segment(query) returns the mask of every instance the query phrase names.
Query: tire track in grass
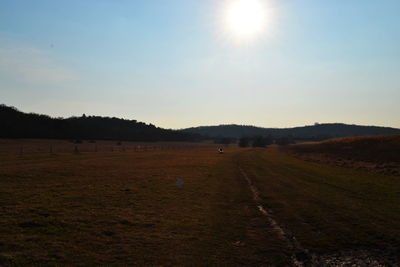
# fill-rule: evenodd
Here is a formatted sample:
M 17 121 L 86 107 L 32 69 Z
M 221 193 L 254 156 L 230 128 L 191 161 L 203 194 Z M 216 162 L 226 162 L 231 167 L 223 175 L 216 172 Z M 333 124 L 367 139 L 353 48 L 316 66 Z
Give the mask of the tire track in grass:
M 303 248 L 294 236 L 285 231 L 272 216 L 270 212 L 261 204 L 261 200 L 258 189 L 254 185 L 252 181 L 240 166 L 239 168 L 240 172 L 247 182 L 252 193 L 253 197 L 258 209 L 267 219 L 269 223 L 272 228 L 277 234 L 280 239 L 284 241 L 291 250 L 294 251 L 291 257 L 294 266 L 305 266 L 313 262 L 314 255 L 310 253 L 307 249 Z
M 392 266 L 400 266 L 400 259 L 396 256 L 381 250 L 354 249 L 339 251 L 318 255 L 302 247 L 293 234 L 292 234 L 279 225 L 272 215 L 272 212 L 263 206 L 259 191 L 242 167 L 239 164 L 238 168 L 241 174 L 248 184 L 253 196 L 253 199 L 256 204 L 258 209 L 265 217 L 268 221 L 270 225 L 280 239 L 284 241 L 292 252 L 291 258 L 293 266 L 363 266 L 371 266 L 375 267 Z

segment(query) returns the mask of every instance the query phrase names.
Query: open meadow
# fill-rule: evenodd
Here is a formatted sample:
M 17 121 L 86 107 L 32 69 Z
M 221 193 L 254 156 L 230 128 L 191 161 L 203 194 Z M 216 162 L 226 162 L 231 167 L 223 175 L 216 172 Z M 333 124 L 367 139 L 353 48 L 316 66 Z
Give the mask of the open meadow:
M 141 0 L 87 0 L 81 1 L 1 0 L 0 13 L 0 267 L 51 266 L 175 266 L 234 267 L 238 266 L 351 267 L 400 267 L 400 15 L 400 0 L 329 1 L 283 0 L 232 0 L 212 1 L 184 0 L 157 1 Z
M 129 143 L 103 142 L 75 144 L 66 141 L 38 140 L 0 140 L 0 265 L 13 266 L 40 265 L 79 265 L 196 266 L 322 266 L 343 266 L 354 264 L 361 266 L 399 266 L 400 238 L 400 177 L 307 161 L 292 156 L 275 147 L 254 149 L 225 146 L 223 154 L 217 153 L 218 146 L 213 144 L 167 143 Z

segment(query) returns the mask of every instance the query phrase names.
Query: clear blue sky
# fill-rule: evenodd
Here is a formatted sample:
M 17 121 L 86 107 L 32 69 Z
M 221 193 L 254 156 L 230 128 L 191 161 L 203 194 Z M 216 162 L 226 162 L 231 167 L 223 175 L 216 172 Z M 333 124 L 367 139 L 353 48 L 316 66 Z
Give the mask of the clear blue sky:
M 47 0 L 0 0 L 0 103 L 14 106 L 24 111 L 48 114 L 52 116 L 103 115 L 135 119 L 168 128 L 178 128 L 226 123 L 251 124 L 268 127 L 286 127 L 328 122 L 336 122 L 400 127 L 400 0 L 262 0 L 273 15 L 258 38 L 245 44 L 236 44 L 224 29 L 222 14 L 228 0 L 125 0 L 69 0 L 61 1 Z

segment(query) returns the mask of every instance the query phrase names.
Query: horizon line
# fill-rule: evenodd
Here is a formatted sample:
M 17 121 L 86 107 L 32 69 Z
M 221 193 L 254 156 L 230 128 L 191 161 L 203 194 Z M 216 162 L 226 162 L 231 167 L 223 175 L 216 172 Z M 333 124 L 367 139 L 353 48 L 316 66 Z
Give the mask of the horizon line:
M 113 118 L 132 121 L 141 122 L 150 125 L 152 125 L 158 128 L 177 131 L 189 129 L 193 128 L 208 127 L 231 126 L 238 126 L 251 127 L 269 129 L 287 129 L 304 127 L 331 124 L 338 124 L 358 126 L 367 127 L 374 127 L 389 128 L 396 129 L 400 130 L 400 128 L 395 127 L 391 126 L 373 125 L 366 125 L 350 123 L 338 122 L 316 122 L 313 124 L 306 124 L 297 126 L 283 127 L 270 127 L 253 125 L 249 124 L 229 123 L 206 125 L 193 126 L 182 128 L 167 128 L 158 126 L 153 123 L 149 122 L 142 121 L 137 119 L 130 119 L 122 117 L 94 115 L 87 115 L 84 112 L 81 116 L 74 115 L 67 117 L 59 117 L 33 112 L 27 112 L 23 111 L 16 107 L 12 105 L 7 105 L 1 102 L 0 106 L 4 106 L 10 108 L 12 108 L 18 111 L 23 113 L 30 114 L 42 115 L 47 116 L 53 119 L 60 119 L 79 118 L 84 116 L 89 117 Z

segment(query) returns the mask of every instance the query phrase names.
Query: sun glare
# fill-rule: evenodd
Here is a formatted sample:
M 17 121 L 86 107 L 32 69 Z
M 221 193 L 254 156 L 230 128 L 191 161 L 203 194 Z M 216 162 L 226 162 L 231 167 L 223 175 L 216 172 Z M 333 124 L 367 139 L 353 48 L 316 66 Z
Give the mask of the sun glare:
M 232 34 L 234 38 L 241 40 L 246 40 L 253 39 L 262 33 L 266 26 L 266 8 L 261 0 L 232 0 L 227 2 L 225 9 L 225 22 L 227 30 Z

